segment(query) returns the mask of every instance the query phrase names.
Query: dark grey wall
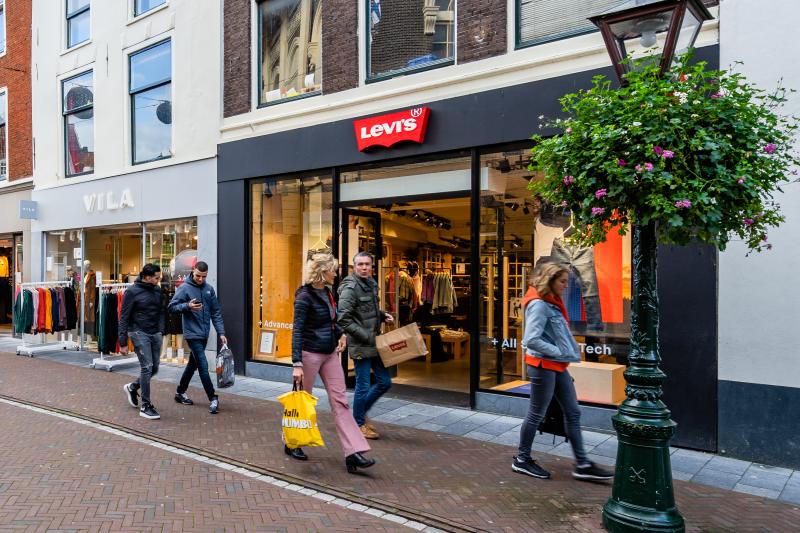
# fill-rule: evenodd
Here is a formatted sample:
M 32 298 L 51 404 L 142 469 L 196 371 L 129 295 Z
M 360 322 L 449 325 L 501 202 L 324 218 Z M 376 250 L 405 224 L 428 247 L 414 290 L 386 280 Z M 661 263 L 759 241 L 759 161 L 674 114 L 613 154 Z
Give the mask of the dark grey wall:
M 747 383 L 721 380 L 719 384 L 719 445 L 720 453 L 771 465 L 800 469 L 800 389 L 780 386 Z

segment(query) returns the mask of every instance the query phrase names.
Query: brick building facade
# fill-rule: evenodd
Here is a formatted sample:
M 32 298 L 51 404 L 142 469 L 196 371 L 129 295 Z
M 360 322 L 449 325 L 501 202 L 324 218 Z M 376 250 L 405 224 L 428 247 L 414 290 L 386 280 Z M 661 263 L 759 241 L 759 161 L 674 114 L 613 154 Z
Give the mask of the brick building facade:
M 7 97 L 7 113 L 8 179 L 13 180 L 31 176 L 33 171 L 32 153 L 33 149 L 31 118 L 31 25 L 32 5 L 31 0 L 5 0 L 5 26 L 6 34 L 5 53 L 0 59 L 0 87 L 5 89 Z

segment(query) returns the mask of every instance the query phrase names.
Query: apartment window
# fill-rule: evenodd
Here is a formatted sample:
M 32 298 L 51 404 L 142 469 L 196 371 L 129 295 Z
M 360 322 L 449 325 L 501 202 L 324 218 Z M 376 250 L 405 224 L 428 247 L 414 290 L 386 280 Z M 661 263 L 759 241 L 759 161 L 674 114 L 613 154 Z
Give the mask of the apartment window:
M 517 9 L 517 47 L 523 47 L 566 38 L 595 31 L 596 28 L 586 17 L 602 13 L 620 4 L 620 0 L 518 0 Z
M 6 27 L 5 4 L 5 0 L 0 0 L 0 54 L 4 53 L 6 48 Z
M 4 91 L 0 91 L 0 181 L 6 180 L 8 176 L 7 157 L 7 93 Z
M 367 0 L 368 48 L 368 80 L 380 79 L 417 70 L 422 70 L 450 64 L 454 61 L 455 37 L 455 2 L 451 0 Z
M 93 72 L 90 71 L 62 81 L 62 90 L 64 125 L 65 159 L 65 171 L 67 178 L 93 172 L 94 168 L 93 77 Z
M 66 0 L 67 41 L 67 49 L 86 41 L 90 39 L 90 0 Z
M 134 0 L 134 16 L 138 16 L 147 12 L 157 7 L 166 3 L 166 0 Z
M 259 42 L 259 104 L 269 104 L 288 99 L 319 94 L 322 81 L 322 58 L 321 53 L 322 31 L 322 0 L 268 0 L 258 3 Z
M 171 97 L 171 41 L 165 41 L 130 55 L 130 88 L 132 116 L 132 140 L 133 164 L 139 164 L 171 157 L 171 128 L 172 120 Z

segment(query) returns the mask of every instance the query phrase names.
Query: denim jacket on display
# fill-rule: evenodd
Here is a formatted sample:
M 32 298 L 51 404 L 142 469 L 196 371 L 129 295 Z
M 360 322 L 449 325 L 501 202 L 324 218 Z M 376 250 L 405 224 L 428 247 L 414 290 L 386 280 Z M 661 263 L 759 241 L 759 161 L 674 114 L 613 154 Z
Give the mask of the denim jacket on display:
M 579 348 L 560 309 L 556 306 L 538 298 L 527 305 L 525 311 L 525 329 L 523 339 L 523 344 L 527 354 L 543 359 L 567 363 L 581 361 Z

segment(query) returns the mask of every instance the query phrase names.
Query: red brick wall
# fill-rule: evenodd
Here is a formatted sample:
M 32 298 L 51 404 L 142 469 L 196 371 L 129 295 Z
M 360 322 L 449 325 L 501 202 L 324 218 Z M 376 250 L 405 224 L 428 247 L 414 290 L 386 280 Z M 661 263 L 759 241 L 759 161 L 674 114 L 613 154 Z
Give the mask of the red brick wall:
M 223 70 L 224 85 L 223 94 L 223 115 L 227 117 L 249 112 L 251 107 L 251 0 L 224 0 L 224 8 L 223 39 L 224 47 Z
M 322 0 L 322 58 L 323 68 L 322 89 L 325 94 L 333 93 L 357 87 L 359 78 L 358 73 L 359 64 L 358 51 L 358 11 L 363 5 L 363 0 Z
M 505 54 L 507 50 L 507 7 L 506 0 L 458 0 L 457 15 L 457 59 L 458 63 L 464 63 Z M 513 17 L 513 12 L 509 15 Z
M 8 171 L 10 180 L 32 176 L 32 144 L 31 89 L 30 71 L 31 67 L 31 26 L 32 0 L 6 0 L 5 5 L 6 27 L 6 53 L 0 60 L 0 87 L 7 87 L 7 99 Z

